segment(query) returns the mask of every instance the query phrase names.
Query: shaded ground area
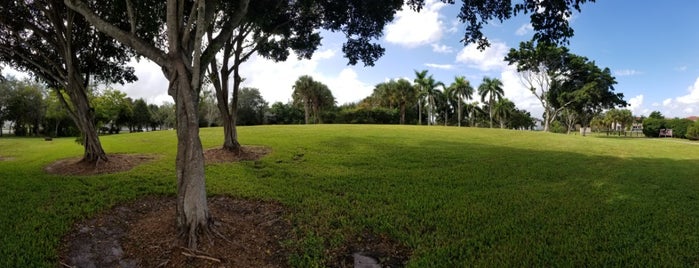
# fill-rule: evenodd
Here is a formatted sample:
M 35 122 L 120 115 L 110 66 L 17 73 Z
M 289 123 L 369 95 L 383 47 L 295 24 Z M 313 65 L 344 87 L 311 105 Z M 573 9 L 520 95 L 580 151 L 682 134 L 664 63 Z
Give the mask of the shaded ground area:
M 214 233 L 203 236 L 197 251 L 185 248 L 184 239 L 180 239 L 175 227 L 175 213 L 176 201 L 174 197 L 149 197 L 116 206 L 89 219 L 76 223 L 72 229 L 62 240 L 59 259 L 62 267 L 288 267 L 288 257 L 292 252 L 282 244 L 291 239 L 291 227 L 286 209 L 279 203 L 220 196 L 208 199 L 209 210 L 214 218 Z M 409 249 L 394 242 L 386 236 L 364 232 L 351 238 L 343 245 L 326 251 L 330 267 L 403 267 L 410 255 Z M 153 155 L 109 155 L 109 161 L 96 166 L 82 163 L 79 158 L 61 160 L 45 168 L 47 172 L 56 174 L 87 175 L 127 171 L 138 165 L 154 159 Z M 244 147 L 237 153 L 221 149 L 210 149 L 205 151 L 206 163 L 234 162 L 258 159 L 272 151 L 265 147 Z
M 81 158 L 72 158 L 59 160 L 44 168 L 45 171 L 50 174 L 65 175 L 94 175 L 112 173 L 122 172 L 130 170 L 137 166 L 148 162 L 155 159 L 157 157 L 152 155 L 128 154 L 108 154 L 108 161 L 99 161 L 96 163 L 90 163 L 81 161 Z
M 237 161 L 252 161 L 257 160 L 271 152 L 271 149 L 267 147 L 257 146 L 243 146 L 239 152 L 234 152 L 220 148 L 207 149 L 204 153 L 205 159 L 207 164 L 210 163 L 239 162 Z
M 175 197 L 149 197 L 113 208 L 100 214 L 95 217 L 76 224 L 71 232 L 63 238 L 60 260 L 62 266 L 73 267 L 285 267 L 287 254 L 279 243 L 288 238 L 289 223 L 285 218 L 286 213 L 281 205 L 270 202 L 237 199 L 229 197 L 215 197 L 209 199 L 209 208 L 215 220 L 215 230 L 220 234 L 204 236 L 197 251 L 188 250 L 184 246 L 184 240 L 178 238 L 175 226 Z
M 94 175 L 123 172 L 128 171 L 139 165 L 150 161 L 156 159 L 156 156 L 151 155 L 131 154 L 109 154 L 107 162 L 101 161 L 95 164 L 93 163 L 82 162 L 80 157 L 59 160 L 44 168 L 48 174 L 67 175 Z M 270 148 L 258 146 L 243 146 L 239 152 L 233 152 L 218 148 L 206 150 L 204 153 L 206 163 L 219 163 L 257 160 L 272 151 Z M 12 159 L 0 157 L 0 161 Z

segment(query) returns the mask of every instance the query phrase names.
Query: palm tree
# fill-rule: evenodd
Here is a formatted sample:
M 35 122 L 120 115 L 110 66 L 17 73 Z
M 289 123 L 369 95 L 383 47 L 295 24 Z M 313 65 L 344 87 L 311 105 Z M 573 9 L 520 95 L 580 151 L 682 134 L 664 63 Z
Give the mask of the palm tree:
M 435 112 L 436 104 L 435 99 L 439 94 L 443 93 L 437 89 L 440 86 L 444 87 L 444 84 L 435 80 L 431 74 L 430 76 L 425 79 L 424 83 L 424 87 L 425 94 L 427 98 L 428 104 L 428 126 L 432 120 L 436 120 Z
M 399 79 L 398 81 L 392 83 L 392 90 L 394 97 L 398 104 L 400 112 L 400 124 L 405 124 L 406 107 L 417 99 L 417 93 L 415 89 L 408 80 L 403 79 Z
M 457 120 L 457 124 L 460 128 L 462 120 L 462 104 L 464 100 L 468 100 L 472 99 L 472 97 L 474 90 L 469 81 L 463 76 L 456 76 L 454 82 L 449 86 L 451 95 L 457 99 L 457 112 L 458 116 Z
M 314 123 L 321 124 L 323 123 L 321 113 L 321 109 L 334 106 L 335 104 L 335 99 L 328 87 L 324 84 L 316 81 L 313 87 L 312 86 L 311 99 L 314 117 Z
M 500 123 L 500 128 L 504 128 L 507 123 L 507 119 L 510 115 L 514 113 L 515 109 L 515 105 L 513 102 L 506 98 L 501 98 L 495 105 L 494 110 L 495 108 L 495 113 L 498 118 L 498 122 Z
M 496 101 L 502 99 L 503 95 L 504 95 L 503 86 L 502 82 L 499 79 L 495 78 L 484 77 L 482 82 L 478 89 L 479 94 L 481 97 L 481 101 L 485 102 L 487 95 L 488 99 L 487 103 L 489 107 L 490 128 L 494 127 L 493 126 L 493 107 Z
M 313 89 L 315 82 L 312 77 L 307 75 L 302 75 L 304 76 L 300 76 L 292 87 L 293 89 L 292 97 L 295 104 L 302 104 L 304 108 L 304 116 L 305 124 L 309 124 L 311 105 L 311 100 Z
M 415 85 L 417 89 L 417 93 L 418 115 L 418 125 L 422 125 L 422 99 L 427 96 L 425 89 L 426 89 L 427 75 L 428 70 L 423 70 L 419 72 L 415 70 L 414 72 L 416 77 L 414 80 Z M 428 123 L 429 125 L 429 120 Z

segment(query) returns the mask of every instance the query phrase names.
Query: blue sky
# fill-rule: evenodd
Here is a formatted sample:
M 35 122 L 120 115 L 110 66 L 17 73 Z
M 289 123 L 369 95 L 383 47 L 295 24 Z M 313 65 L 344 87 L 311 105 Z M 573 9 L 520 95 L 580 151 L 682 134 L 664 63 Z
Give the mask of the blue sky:
M 349 66 L 341 51 L 343 35 L 323 32 L 323 44 L 311 60 L 290 60 L 278 64 L 256 57 L 243 64 L 241 72 L 246 79 L 244 85 L 259 88 L 268 103 L 291 100 L 291 85 L 301 75 L 310 75 L 329 86 L 339 104 L 357 101 L 369 95 L 377 83 L 396 78 L 414 79 L 414 70 L 426 69 L 438 80 L 448 84 L 457 76 L 466 76 L 474 87 L 478 87 L 484 75 L 499 78 L 505 83 L 505 96 L 515 102 L 518 107 L 528 110 L 536 117 L 541 117 L 541 105 L 531 92 L 521 86 L 515 70 L 501 60 L 510 48 L 530 39 L 532 34 L 526 17 L 518 17 L 501 23 L 493 21 L 485 30 L 493 46 L 483 52 L 476 50 L 474 45 L 465 46 L 459 41 L 463 36 L 463 26 L 455 19 L 461 2 L 450 6 L 439 1 L 428 0 L 425 8 L 419 14 L 406 9 L 397 14 L 396 18 L 385 30 L 384 35 L 379 41 L 386 49 L 386 53 L 373 67 Z M 581 13 L 576 13 L 569 19 L 576 35 L 570 40 L 570 52 L 593 59 L 599 67 L 609 67 L 617 79 L 616 91 L 624 93 L 634 115 L 647 115 L 655 109 L 672 118 L 699 114 L 699 28 L 699 1 L 673 0 L 663 1 L 600 0 L 584 5 Z M 173 102 L 166 94 L 166 82 L 157 66 L 146 61 L 134 64 L 140 81 L 119 88 L 133 98 L 144 98 L 150 103 Z

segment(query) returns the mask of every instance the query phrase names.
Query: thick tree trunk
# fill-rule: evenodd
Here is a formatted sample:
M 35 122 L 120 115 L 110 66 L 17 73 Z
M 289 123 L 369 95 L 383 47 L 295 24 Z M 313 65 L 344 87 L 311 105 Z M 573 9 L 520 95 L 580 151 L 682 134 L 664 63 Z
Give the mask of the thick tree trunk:
M 99 161 L 109 161 L 99 139 L 96 128 L 94 124 L 94 114 L 92 109 L 89 105 L 89 101 L 85 92 L 86 90 L 79 83 L 73 82 L 68 85 L 67 90 L 73 104 L 75 110 L 71 110 L 70 107 L 62 96 L 60 92 L 58 92 L 59 99 L 63 105 L 71 111 L 69 113 L 81 133 L 82 143 L 84 147 L 84 153 L 82 162 L 95 163 L 95 165 Z
M 181 235 L 188 238 L 188 248 L 196 248 L 198 235 L 209 231 L 211 221 L 206 198 L 204 163 L 203 149 L 199 135 L 197 90 L 192 88 L 190 75 L 183 62 L 175 60 L 177 76 L 176 81 L 170 81 L 171 91 L 174 95 L 176 109 L 177 133 L 178 144 L 177 149 L 176 168 L 178 185 L 177 206 L 177 227 Z

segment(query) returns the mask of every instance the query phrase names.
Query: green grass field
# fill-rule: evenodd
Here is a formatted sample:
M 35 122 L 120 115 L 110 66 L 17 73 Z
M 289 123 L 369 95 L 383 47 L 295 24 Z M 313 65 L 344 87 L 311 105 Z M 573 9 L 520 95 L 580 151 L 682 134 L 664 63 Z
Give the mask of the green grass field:
M 297 253 L 290 257 L 291 266 L 323 265 L 326 260 L 323 252 L 364 231 L 387 235 L 413 250 L 410 267 L 497 266 L 699 266 L 699 144 L 677 139 L 595 137 L 501 130 L 443 127 L 342 125 L 313 125 L 309 126 L 265 126 L 240 128 L 241 142 L 246 145 L 266 145 L 274 151 L 258 162 L 207 165 L 207 193 L 279 201 L 289 207 L 291 223 L 302 241 L 286 241 Z M 125 173 L 83 177 L 48 175 L 41 169 L 57 159 L 80 156 L 82 149 L 71 137 L 48 142 L 38 139 L 0 138 L 0 181 L 0 267 L 56 267 L 59 240 L 75 222 L 121 202 L 147 195 L 174 195 L 176 188 L 174 173 L 175 131 L 109 135 L 101 138 L 107 153 L 142 153 L 162 155 L 156 160 Z M 222 140 L 222 129 L 201 129 L 205 148 L 219 147 Z

